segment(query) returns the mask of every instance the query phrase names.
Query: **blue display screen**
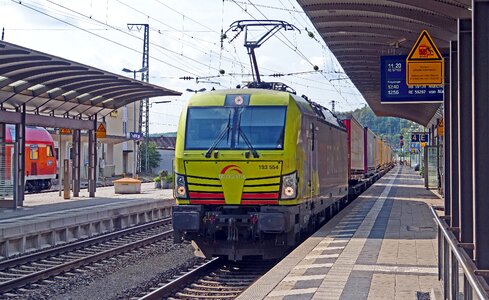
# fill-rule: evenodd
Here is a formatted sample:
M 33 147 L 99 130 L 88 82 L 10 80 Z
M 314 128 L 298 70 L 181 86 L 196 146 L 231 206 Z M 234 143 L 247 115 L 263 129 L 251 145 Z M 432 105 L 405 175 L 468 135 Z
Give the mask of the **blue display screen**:
M 381 56 L 381 103 L 422 103 L 443 102 L 443 86 L 436 87 L 418 86 L 414 86 L 408 87 L 406 84 L 406 56 Z

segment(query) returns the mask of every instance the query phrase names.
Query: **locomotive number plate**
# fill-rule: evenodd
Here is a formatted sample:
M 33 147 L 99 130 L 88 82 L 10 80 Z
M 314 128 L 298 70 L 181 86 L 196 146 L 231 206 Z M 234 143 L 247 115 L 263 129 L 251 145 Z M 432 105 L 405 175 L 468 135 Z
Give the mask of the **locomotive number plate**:
M 259 170 L 279 170 L 279 168 L 280 168 L 278 164 L 261 164 L 259 165 L 258 166 Z

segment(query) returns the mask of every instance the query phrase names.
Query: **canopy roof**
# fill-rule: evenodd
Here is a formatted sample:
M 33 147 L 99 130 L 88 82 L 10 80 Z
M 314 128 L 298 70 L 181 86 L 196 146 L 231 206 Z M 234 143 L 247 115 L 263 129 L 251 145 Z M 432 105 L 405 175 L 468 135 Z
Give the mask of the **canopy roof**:
M 102 117 L 114 110 L 141 99 L 162 96 L 180 96 L 180 92 L 175 91 L 108 72 L 68 60 L 2 41 L 0 41 L 0 107 L 4 110 L 14 110 L 26 104 L 26 111 L 44 115 L 83 118 L 87 118 L 97 114 Z
M 424 125 L 428 124 L 437 111 L 439 104 L 380 104 L 380 55 L 407 55 L 422 30 L 427 30 L 443 55 L 449 55 L 449 41 L 457 39 L 457 18 L 471 18 L 471 0 L 372 0 L 362 1 L 350 0 L 346 1 L 322 0 L 297 0 L 328 46 L 333 52 L 347 74 L 362 94 L 375 113 L 382 116 L 395 116 L 411 120 Z

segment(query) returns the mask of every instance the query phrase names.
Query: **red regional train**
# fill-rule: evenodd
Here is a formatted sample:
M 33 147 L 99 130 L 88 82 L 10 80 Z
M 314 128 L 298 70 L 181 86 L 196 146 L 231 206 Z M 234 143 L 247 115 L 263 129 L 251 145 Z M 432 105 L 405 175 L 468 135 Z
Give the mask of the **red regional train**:
M 35 127 L 27 126 L 26 131 L 25 158 L 25 189 L 29 192 L 36 192 L 50 188 L 52 184 L 52 180 L 56 178 L 57 169 L 54 142 L 49 132 L 45 129 L 41 127 Z M 6 169 L 12 171 L 8 176 L 13 175 L 13 157 L 14 153 L 13 149 L 13 145 L 7 145 L 6 150 Z M 12 143 L 15 139 L 15 126 L 10 124 L 6 126 L 6 143 Z

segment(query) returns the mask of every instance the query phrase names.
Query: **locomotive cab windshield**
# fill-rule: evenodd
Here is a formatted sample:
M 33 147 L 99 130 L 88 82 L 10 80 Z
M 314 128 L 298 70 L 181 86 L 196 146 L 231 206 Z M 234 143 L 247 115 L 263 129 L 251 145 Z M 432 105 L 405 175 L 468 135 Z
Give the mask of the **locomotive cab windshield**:
M 282 150 L 283 148 L 286 111 L 287 106 L 247 106 L 245 107 L 191 107 L 188 109 L 187 122 L 187 128 L 185 140 L 185 150 L 206 150 L 209 154 L 215 150 L 249 150 L 254 152 L 254 157 L 258 157 L 257 150 Z

